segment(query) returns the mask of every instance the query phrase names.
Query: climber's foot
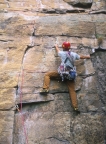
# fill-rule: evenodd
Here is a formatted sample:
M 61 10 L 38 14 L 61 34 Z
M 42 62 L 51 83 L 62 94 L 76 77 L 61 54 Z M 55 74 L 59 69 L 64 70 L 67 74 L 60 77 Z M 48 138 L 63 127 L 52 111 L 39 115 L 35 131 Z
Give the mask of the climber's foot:
M 46 89 L 43 88 L 40 92 L 40 94 L 46 94 L 50 92 L 48 91 L 50 90 Z
M 79 112 L 78 108 L 74 108 L 74 112 L 77 114 L 80 114 L 80 110 Z

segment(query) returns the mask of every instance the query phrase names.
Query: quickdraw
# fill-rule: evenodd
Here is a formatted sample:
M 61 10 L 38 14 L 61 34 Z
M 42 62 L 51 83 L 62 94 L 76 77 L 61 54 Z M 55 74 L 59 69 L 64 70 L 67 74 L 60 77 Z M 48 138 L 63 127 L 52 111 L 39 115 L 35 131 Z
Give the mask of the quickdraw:
M 17 104 L 15 107 L 18 112 L 20 112 L 19 106 Z

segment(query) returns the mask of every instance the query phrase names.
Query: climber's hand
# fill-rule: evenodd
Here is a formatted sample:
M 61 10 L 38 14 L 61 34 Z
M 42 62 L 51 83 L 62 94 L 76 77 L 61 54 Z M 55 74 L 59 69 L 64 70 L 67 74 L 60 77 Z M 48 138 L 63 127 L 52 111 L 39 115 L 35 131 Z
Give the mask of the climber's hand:
M 56 43 L 54 46 L 55 48 L 59 46 L 57 45 Z
M 60 51 L 57 44 L 55 44 L 55 48 L 58 53 Z

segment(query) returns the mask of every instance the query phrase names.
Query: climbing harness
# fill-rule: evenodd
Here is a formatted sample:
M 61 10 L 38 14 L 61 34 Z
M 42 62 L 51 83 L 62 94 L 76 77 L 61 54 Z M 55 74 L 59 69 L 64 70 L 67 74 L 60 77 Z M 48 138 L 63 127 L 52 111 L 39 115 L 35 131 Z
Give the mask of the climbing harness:
M 74 66 L 74 62 L 73 58 L 70 53 L 71 52 L 67 52 L 66 54 L 66 58 L 63 63 L 62 62 L 58 68 L 58 74 L 59 72 L 61 79 L 62 77 L 62 81 L 66 80 L 64 79 L 71 80 L 75 80 L 75 79 L 77 75 L 76 71 L 76 67 Z M 69 60 L 73 67 L 67 66 L 66 63 L 67 60 Z

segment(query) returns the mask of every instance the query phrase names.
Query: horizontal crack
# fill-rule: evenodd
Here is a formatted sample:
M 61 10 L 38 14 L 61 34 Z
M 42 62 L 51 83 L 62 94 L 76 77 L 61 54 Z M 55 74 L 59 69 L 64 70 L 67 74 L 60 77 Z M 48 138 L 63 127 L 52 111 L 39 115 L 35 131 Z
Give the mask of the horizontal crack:
M 6 42 L 13 41 L 15 40 L 4 40 L 0 39 L 1 42 Z
M 91 14 L 98 14 L 103 13 L 101 14 L 106 14 L 106 10 L 100 10 L 98 11 L 92 11 L 88 13 Z
M 82 75 L 77 75 L 83 77 L 81 78 L 86 78 L 90 76 L 93 76 L 95 73 L 96 72 L 88 74 Z
M 23 105 L 35 104 L 47 103 L 51 101 L 53 101 L 53 99 L 50 100 L 43 101 L 39 101 L 29 102 L 24 102 L 20 103 L 22 102 L 17 102 L 17 105 L 23 104 L 21 105 L 25 106 Z
M 50 137 L 47 139 L 55 139 L 59 141 L 64 142 L 66 143 L 67 141 L 67 144 L 70 142 L 67 140 L 62 139 L 55 137 Z

